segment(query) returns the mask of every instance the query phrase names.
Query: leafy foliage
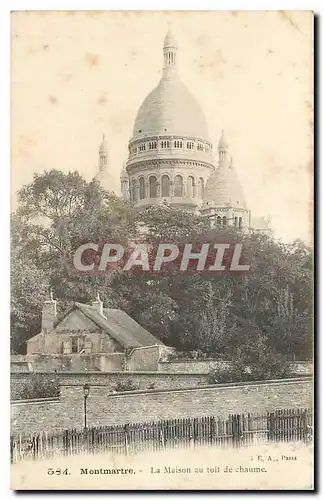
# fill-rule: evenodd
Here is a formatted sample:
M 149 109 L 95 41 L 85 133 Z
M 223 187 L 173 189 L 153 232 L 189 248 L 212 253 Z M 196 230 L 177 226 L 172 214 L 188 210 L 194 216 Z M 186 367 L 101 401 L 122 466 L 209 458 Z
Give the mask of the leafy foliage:
M 54 375 L 43 374 L 39 373 L 35 373 L 24 379 L 19 387 L 17 386 L 11 386 L 11 400 L 28 399 L 39 399 L 44 398 L 59 397 L 60 393 L 59 379 L 58 375 L 52 374 Z
M 130 379 L 125 380 L 127 381 L 119 381 L 113 388 L 114 391 L 117 392 L 122 392 L 135 391 L 139 389 L 139 385 L 135 383 Z
M 118 307 L 124 310 L 164 343 L 186 352 L 201 350 L 211 357 L 218 355 L 250 366 L 251 374 L 244 374 L 237 363 L 236 370 L 240 377 L 271 376 L 275 373 L 284 373 L 282 358 L 308 359 L 313 354 L 309 321 L 312 305 L 309 299 L 312 268 L 312 253 L 301 240 L 286 245 L 265 234 L 251 232 L 247 234 L 233 227 L 211 229 L 207 218 L 165 206 L 154 206 L 140 212 L 134 211 L 132 204 L 102 190 L 96 182 L 88 183 L 75 172 L 66 174 L 55 170 L 35 177 L 34 181 L 19 192 L 19 208 L 12 218 L 12 351 L 23 352 L 24 341 L 39 331 L 41 304 L 50 285 L 65 308 L 72 301 L 90 302 L 99 291 L 106 307 Z M 119 242 L 127 247 L 133 240 L 146 242 L 150 249 L 150 255 L 153 259 L 159 243 L 194 243 L 199 246 L 203 241 L 213 244 L 220 242 L 242 243 L 251 268 L 248 273 L 235 275 L 224 272 L 198 273 L 194 264 L 188 273 L 179 272 L 179 266 L 171 264 L 162 272 L 143 272 L 138 266 L 126 272 L 118 268 L 95 274 L 80 273 L 71 264 L 75 250 L 82 243 L 92 241 L 102 245 L 106 242 Z

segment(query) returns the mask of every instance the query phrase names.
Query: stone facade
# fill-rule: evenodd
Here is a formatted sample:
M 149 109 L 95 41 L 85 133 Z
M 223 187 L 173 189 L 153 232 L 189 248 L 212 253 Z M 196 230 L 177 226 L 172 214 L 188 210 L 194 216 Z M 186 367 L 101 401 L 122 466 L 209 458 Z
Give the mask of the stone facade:
M 32 371 L 36 372 L 57 371 L 100 370 L 104 371 L 121 370 L 157 370 L 159 360 L 174 349 L 166 347 L 166 346 L 131 318 L 124 311 L 117 309 L 105 309 L 99 297 L 92 305 L 77 303 L 60 319 L 57 318 L 56 303 L 51 294 L 50 300 L 45 301 L 42 316 L 42 331 L 27 341 L 27 356 L 18 359 L 12 358 L 12 371 Z
M 178 47 L 174 37 L 169 31 L 165 38 L 163 50 L 164 60 L 163 75 L 158 85 L 145 99 L 139 109 L 134 123 L 133 134 L 128 144 L 129 154 L 125 169 L 129 177 L 129 189 L 130 197 L 136 204 L 140 208 L 160 203 L 165 203 L 172 206 L 194 211 L 202 204 L 204 187 L 214 167 L 212 144 L 208 136 L 208 128 L 204 114 L 199 104 L 179 78 L 177 67 Z M 124 195 L 124 176 L 121 176 L 122 191 Z
M 175 37 L 169 29 L 164 41 L 163 50 L 163 59 L 164 63 L 162 76 L 157 86 L 147 95 L 137 113 L 134 123 L 133 132 L 128 145 L 129 154 L 120 176 L 121 193 L 124 199 L 131 199 L 138 210 L 153 205 L 164 204 L 196 213 L 200 213 L 210 219 L 211 227 L 232 225 L 247 230 L 252 229 L 268 232 L 268 222 L 258 227 L 258 219 L 252 219 L 251 212 L 245 202 L 243 190 L 235 171 L 232 158 L 229 153 L 229 146 L 223 131 L 219 141 L 217 151 L 214 151 L 213 144 L 209 137 L 207 122 L 204 113 L 196 99 L 181 80 L 178 71 L 178 45 Z
M 313 385 L 311 380 L 307 379 L 272 381 L 257 383 L 223 384 L 216 386 L 190 389 L 164 390 L 155 390 L 138 393 L 124 393 L 116 395 L 109 394 L 105 386 L 91 386 L 87 404 L 88 425 L 93 426 L 99 426 L 142 422 L 156 420 L 214 415 L 225 417 L 232 413 L 262 413 L 276 409 L 293 408 L 304 408 L 312 405 Z M 13 434 L 23 434 L 28 435 L 42 431 L 51 433 L 71 428 L 83 429 L 83 386 L 68 385 L 61 388 L 61 398 L 47 401 L 23 402 L 16 402 L 11 405 L 11 428 Z
M 105 337 L 105 333 L 102 334 L 103 341 L 99 343 L 101 349 L 106 349 L 106 352 L 94 352 L 86 354 L 75 353 L 71 354 L 65 354 L 54 352 L 50 352 L 42 353 L 40 350 L 44 345 L 38 340 L 45 335 L 38 335 L 29 348 L 33 350 L 32 354 L 11 357 L 11 373 L 38 373 L 57 372 L 100 371 L 104 372 L 121 371 L 129 372 L 136 371 L 153 371 L 158 372 L 160 360 L 164 358 L 170 351 L 173 352 L 173 348 L 158 345 L 131 349 L 126 349 L 121 348 L 114 351 L 111 347 L 110 343 L 111 339 Z M 59 348 L 60 344 L 66 340 L 66 332 L 64 336 L 52 334 L 52 343 L 48 344 L 52 347 L 52 351 Z
M 78 354 L 83 349 L 86 354 L 123 352 L 122 346 L 109 336 L 96 324 L 88 318 L 79 310 L 74 310 L 57 325 L 54 329 L 43 331 L 30 339 L 27 343 L 27 354 L 59 354 L 64 355 Z

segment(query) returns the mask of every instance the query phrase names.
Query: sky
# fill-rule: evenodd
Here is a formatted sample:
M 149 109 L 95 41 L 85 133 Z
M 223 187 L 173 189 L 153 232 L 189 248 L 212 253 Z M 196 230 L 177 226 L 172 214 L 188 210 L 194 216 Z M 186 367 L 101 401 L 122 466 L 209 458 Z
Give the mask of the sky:
M 34 11 L 30 12 L 13 12 L 12 17 L 11 108 L 12 124 L 12 210 L 17 206 L 16 193 L 21 186 L 32 181 L 33 174 L 56 168 L 66 172 L 77 169 L 88 181 L 96 174 L 98 167 L 98 149 L 104 132 L 109 146 L 109 168 L 114 180 L 114 189 L 119 193 L 119 175 L 128 154 L 127 148 L 137 111 L 145 97 L 157 84 L 162 75 L 163 57 L 163 40 L 170 24 L 177 38 L 179 47 L 178 62 L 180 77 L 199 102 L 206 116 L 211 140 L 216 149 L 221 132 L 224 128 L 238 176 L 244 188 L 247 203 L 254 216 L 270 217 L 275 236 L 287 242 L 297 238 L 312 242 L 313 121 L 313 19 L 310 11 L 221 12 L 106 11 L 102 12 Z

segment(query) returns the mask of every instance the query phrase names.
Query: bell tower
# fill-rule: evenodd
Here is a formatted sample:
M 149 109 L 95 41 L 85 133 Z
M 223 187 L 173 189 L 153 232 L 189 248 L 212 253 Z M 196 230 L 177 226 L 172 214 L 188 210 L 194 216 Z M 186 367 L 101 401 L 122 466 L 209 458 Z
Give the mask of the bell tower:
M 99 171 L 104 170 L 108 167 L 108 148 L 105 136 L 105 134 L 103 134 L 101 143 L 99 149 Z
M 164 40 L 163 52 L 164 54 L 164 67 L 163 71 L 165 74 L 168 70 L 177 68 L 177 59 L 178 45 L 175 37 L 170 28 L 169 28 Z
M 126 170 L 126 164 L 124 164 L 123 168 L 120 175 L 120 180 L 121 192 L 123 199 L 127 200 L 130 198 L 129 185 L 129 176 Z

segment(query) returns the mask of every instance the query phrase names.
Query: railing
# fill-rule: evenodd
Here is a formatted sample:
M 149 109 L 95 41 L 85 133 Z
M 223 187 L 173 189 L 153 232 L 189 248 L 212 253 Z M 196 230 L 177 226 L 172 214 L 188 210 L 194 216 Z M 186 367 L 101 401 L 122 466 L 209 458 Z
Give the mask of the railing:
M 52 435 L 41 433 L 28 438 L 20 436 L 11 436 L 11 463 L 23 460 L 31 460 L 44 459 L 59 456 L 102 453 L 125 454 L 135 454 L 145 451 L 157 451 L 178 448 L 186 448 L 193 449 L 198 446 L 226 447 L 230 446 L 237 447 L 257 445 L 280 441 L 298 441 L 309 442 L 313 437 L 313 422 L 311 409 L 284 409 L 262 415 L 256 414 L 234 414 L 224 418 L 213 416 L 166 420 L 151 422 L 89 428 L 82 431 L 73 429 Z

